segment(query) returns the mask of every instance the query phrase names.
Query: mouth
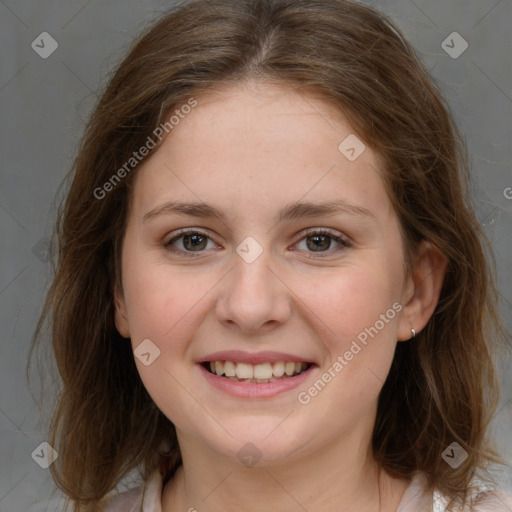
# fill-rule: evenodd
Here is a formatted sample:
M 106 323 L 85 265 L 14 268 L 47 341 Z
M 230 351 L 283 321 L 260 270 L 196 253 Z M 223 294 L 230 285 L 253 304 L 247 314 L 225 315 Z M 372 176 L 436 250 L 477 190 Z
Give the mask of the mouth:
M 226 360 L 216 360 L 214 361 L 205 361 L 200 364 L 211 374 L 237 382 L 262 384 L 283 381 L 295 377 L 309 370 L 315 363 L 300 361 L 283 361 L 267 362 L 256 364 L 237 362 Z

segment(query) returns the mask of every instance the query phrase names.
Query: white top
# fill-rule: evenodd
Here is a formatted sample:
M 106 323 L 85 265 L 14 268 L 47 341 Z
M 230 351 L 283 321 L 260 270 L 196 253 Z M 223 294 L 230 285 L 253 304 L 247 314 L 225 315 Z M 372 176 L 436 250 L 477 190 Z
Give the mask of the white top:
M 102 510 L 106 512 L 162 512 L 161 503 L 161 498 L 163 487 L 163 476 L 158 468 L 144 484 L 107 499 Z M 420 474 L 411 481 L 401 500 L 396 512 L 446 512 L 447 499 L 437 491 L 428 494 L 425 489 L 426 477 Z M 512 497 L 504 493 L 494 490 L 484 488 L 478 493 L 475 505 L 471 510 L 465 508 L 466 512 L 512 512 Z

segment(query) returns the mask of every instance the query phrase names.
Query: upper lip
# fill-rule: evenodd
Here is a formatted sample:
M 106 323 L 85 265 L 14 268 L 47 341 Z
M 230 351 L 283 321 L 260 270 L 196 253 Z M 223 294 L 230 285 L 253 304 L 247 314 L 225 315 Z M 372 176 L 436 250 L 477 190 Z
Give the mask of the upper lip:
M 301 356 L 279 352 L 269 351 L 256 352 L 252 353 L 239 350 L 231 350 L 227 351 L 220 351 L 204 356 L 196 362 L 201 363 L 215 361 L 230 361 L 251 364 L 255 365 L 265 363 L 271 363 L 280 361 L 289 362 L 303 362 L 311 364 L 315 364 L 311 361 Z

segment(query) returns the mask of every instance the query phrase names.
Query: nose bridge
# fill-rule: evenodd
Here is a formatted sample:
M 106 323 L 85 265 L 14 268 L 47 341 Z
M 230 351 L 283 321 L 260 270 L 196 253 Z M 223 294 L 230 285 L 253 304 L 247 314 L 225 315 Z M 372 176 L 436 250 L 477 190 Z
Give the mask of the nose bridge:
M 249 294 L 253 289 L 259 292 L 268 293 L 273 285 L 268 281 L 271 274 L 269 268 L 272 264 L 272 257 L 270 248 L 262 246 L 251 237 L 239 245 L 236 250 L 238 258 L 235 258 L 235 272 L 240 283 L 248 287 Z
M 268 244 L 260 243 L 253 237 L 249 235 L 237 246 L 233 261 L 234 267 L 228 278 L 221 297 L 219 298 L 218 313 L 221 320 L 237 324 L 241 330 L 256 331 L 266 324 L 285 322 L 290 313 L 290 305 L 284 287 L 271 269 L 273 268 L 272 252 Z
M 237 256 L 234 260 L 235 269 L 232 284 L 232 293 L 239 295 L 239 300 L 243 302 L 248 301 L 252 301 L 255 305 L 259 302 L 264 303 L 272 300 L 274 288 L 273 276 L 269 269 L 272 265 L 272 252 L 270 246 L 263 241 L 261 244 L 252 236 L 248 236 L 237 246 L 236 250 Z

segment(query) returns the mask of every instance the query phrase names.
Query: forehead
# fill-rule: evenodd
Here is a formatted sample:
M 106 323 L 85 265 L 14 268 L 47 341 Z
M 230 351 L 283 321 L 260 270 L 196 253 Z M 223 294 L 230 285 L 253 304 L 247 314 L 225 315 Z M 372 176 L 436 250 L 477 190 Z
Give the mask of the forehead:
M 224 87 L 196 95 L 197 105 L 191 112 L 183 116 L 156 152 L 139 167 L 135 183 L 134 198 L 135 209 L 146 212 L 160 202 L 175 199 L 201 201 L 218 204 L 227 210 L 252 208 L 254 214 L 265 212 L 304 198 L 309 201 L 342 199 L 373 208 L 378 213 L 389 213 L 389 204 L 382 180 L 378 156 L 358 138 L 348 121 L 339 110 L 319 97 L 291 87 L 264 83 L 252 83 Z M 347 159 L 346 140 L 360 155 L 355 159 Z

